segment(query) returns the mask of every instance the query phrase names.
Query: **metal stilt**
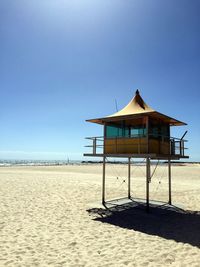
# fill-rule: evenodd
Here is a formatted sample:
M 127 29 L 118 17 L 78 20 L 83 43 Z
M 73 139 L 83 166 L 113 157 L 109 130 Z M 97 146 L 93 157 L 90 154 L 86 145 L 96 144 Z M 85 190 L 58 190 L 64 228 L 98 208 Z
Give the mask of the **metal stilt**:
M 168 159 L 168 176 L 169 190 L 169 202 L 167 202 L 171 205 L 172 204 L 171 191 L 171 161 L 172 160 Z
M 129 156 L 128 161 L 128 197 L 130 200 L 131 196 L 131 189 L 130 191 L 131 185 L 131 159 Z
M 106 157 L 103 157 L 103 170 L 102 185 L 102 203 L 104 206 L 105 202 L 105 169 L 106 161 Z
M 150 158 L 147 158 L 146 161 L 146 211 L 149 212 L 149 190 L 150 174 Z

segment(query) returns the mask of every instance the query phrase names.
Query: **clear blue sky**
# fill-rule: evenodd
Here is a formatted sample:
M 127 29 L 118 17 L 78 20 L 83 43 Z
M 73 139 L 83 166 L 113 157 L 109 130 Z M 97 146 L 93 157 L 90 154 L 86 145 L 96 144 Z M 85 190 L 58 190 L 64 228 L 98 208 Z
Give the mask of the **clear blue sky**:
M 173 134 L 180 137 L 187 128 L 191 160 L 200 160 L 200 117 L 200 0 L 194 0 L 147 0 L 89 0 L 75 0 L 71 1 L 63 0 L 0 0 L 0 119 L 1 123 L 0 138 L 0 159 L 6 159 L 73 159 L 82 159 L 86 136 L 102 135 L 102 130 L 100 126 L 94 124 L 86 123 L 84 119 L 99 117 L 115 112 L 115 98 L 120 109 L 127 104 L 134 94 L 135 90 L 139 87 L 144 100 L 154 109 L 188 123 L 188 126 L 173 130 Z

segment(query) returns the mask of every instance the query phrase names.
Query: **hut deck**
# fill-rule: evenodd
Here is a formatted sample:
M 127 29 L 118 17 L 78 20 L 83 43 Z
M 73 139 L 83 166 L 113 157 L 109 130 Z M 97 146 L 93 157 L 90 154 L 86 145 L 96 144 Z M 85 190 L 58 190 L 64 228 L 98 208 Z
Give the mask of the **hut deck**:
M 89 157 L 111 157 L 128 158 L 143 158 L 160 159 L 172 159 L 177 160 L 181 158 L 185 158 L 185 159 L 189 158 L 189 156 L 175 155 L 168 155 L 152 154 L 153 153 L 149 154 L 111 154 L 95 153 L 97 154 L 89 153 L 85 153 L 84 156 Z

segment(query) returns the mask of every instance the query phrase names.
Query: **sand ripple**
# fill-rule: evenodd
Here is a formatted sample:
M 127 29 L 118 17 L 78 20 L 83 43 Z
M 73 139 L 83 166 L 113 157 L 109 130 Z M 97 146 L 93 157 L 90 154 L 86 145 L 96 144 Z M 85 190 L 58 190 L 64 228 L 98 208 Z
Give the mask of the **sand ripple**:
M 27 266 L 65 266 L 69 267 L 92 266 L 130 266 L 150 266 L 172 266 L 177 267 L 200 266 L 200 248 L 187 242 L 178 242 L 174 239 L 167 239 L 158 234 L 146 233 L 133 228 L 124 227 L 108 222 L 96 220 L 86 212 L 88 205 L 101 197 L 101 166 L 67 166 L 65 167 L 34 167 L 0 168 L 0 266 L 16 267 Z M 199 166 L 193 167 L 176 167 L 173 171 L 174 176 L 173 189 L 173 201 L 184 204 L 187 209 L 194 210 L 200 210 L 200 185 Z M 136 169 L 133 193 L 139 196 L 144 196 L 142 173 Z M 109 196 L 120 194 L 121 192 L 111 170 L 108 168 L 108 187 L 112 192 Z M 155 193 L 161 199 L 167 197 L 167 189 Z M 157 185 L 152 180 L 152 194 Z M 122 165 L 120 170 L 123 176 L 126 172 Z M 166 179 L 162 184 L 163 188 L 168 185 Z M 178 225 L 173 226 L 178 229 Z

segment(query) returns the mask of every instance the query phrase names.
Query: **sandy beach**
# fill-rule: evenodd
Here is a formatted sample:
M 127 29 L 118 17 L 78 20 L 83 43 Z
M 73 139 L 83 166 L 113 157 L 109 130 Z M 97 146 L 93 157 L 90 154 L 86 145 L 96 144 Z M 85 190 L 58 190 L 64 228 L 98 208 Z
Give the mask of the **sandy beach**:
M 102 217 L 86 211 L 96 207 L 101 198 L 101 187 L 102 165 L 76 165 L 44 167 L 38 166 L 0 167 L 0 266 L 18 267 L 27 266 L 65 266 L 69 267 L 90 266 L 120 266 L 161 266 L 176 266 L 184 267 L 193 266 L 200 267 L 200 165 L 190 164 L 186 166 L 172 166 L 172 202 L 182 207 L 188 212 L 175 212 L 152 210 L 149 215 L 140 209 L 133 209 L 128 212 L 119 212 L 109 216 Z M 122 197 L 127 195 L 127 166 L 108 164 L 107 169 L 107 198 Z M 150 185 L 150 194 L 151 198 L 163 201 L 168 201 L 167 166 L 159 166 Z M 132 166 L 132 195 L 139 198 L 145 197 L 145 167 Z

